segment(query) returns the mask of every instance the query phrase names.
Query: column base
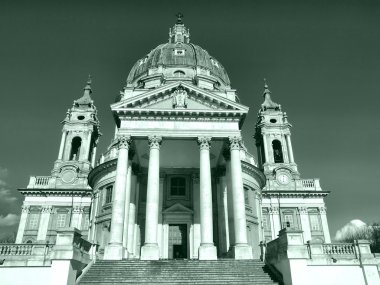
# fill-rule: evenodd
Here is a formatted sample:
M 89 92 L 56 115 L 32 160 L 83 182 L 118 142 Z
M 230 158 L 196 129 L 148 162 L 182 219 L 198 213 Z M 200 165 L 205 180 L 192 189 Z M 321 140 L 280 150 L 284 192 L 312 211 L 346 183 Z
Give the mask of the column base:
M 123 258 L 124 253 L 124 249 L 122 245 L 114 244 L 108 244 L 105 248 L 103 260 L 122 260 Z
M 159 260 L 159 249 L 158 244 L 145 244 L 141 249 L 141 254 L 140 259 L 143 260 Z
M 198 257 L 199 260 L 217 260 L 217 251 L 216 247 L 212 244 L 201 244 L 199 248 Z
M 253 259 L 252 248 L 250 245 L 246 244 L 239 244 L 241 245 L 236 245 L 231 247 L 230 250 L 230 256 L 236 260 L 246 260 Z

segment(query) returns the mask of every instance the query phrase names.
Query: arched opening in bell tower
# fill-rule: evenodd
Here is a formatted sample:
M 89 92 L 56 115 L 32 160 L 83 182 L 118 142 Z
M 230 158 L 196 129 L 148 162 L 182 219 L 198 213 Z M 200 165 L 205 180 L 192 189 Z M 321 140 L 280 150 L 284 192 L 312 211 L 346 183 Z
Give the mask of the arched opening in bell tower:
M 273 140 L 272 144 L 273 150 L 274 162 L 277 163 L 282 163 L 284 162 L 282 148 L 281 142 L 278 140 Z
M 70 160 L 79 160 L 80 151 L 82 140 L 80 137 L 74 137 L 71 144 Z

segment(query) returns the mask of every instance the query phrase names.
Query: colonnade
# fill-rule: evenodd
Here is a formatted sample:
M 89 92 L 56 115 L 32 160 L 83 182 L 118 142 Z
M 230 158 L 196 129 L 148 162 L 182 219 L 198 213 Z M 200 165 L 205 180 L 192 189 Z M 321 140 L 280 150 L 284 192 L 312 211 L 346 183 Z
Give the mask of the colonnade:
M 105 249 L 104 259 L 117 260 L 128 257 L 124 255 L 125 239 L 128 235 L 128 217 L 131 212 L 129 208 L 129 201 L 131 193 L 130 180 L 128 173 L 128 152 L 131 142 L 131 136 L 120 135 L 119 140 L 119 153 L 116 172 L 111 222 L 110 240 Z M 160 255 L 158 241 L 158 232 L 160 197 L 160 178 L 159 174 L 160 162 L 160 148 L 162 141 L 162 136 L 148 136 L 149 149 L 149 156 L 145 228 L 145 242 L 141 249 L 141 260 L 158 260 Z M 252 259 L 252 250 L 247 241 L 247 235 L 244 194 L 240 156 L 241 140 L 240 136 L 229 137 L 230 159 L 229 163 L 231 171 L 231 186 L 232 208 L 234 241 L 231 245 L 230 252 L 235 259 Z M 200 151 L 200 179 L 199 196 L 200 224 L 201 242 L 198 255 L 200 260 L 217 260 L 217 250 L 213 242 L 212 188 L 211 182 L 210 152 L 212 137 L 203 136 L 197 138 Z

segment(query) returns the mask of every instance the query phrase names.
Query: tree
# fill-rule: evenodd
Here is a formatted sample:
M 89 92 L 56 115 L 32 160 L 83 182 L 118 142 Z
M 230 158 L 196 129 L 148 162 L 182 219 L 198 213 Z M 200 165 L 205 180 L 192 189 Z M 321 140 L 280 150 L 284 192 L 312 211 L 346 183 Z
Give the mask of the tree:
M 359 228 L 354 232 L 350 232 L 345 234 L 343 237 L 338 240 L 339 242 L 352 243 L 356 240 L 368 240 L 370 243 L 370 247 L 372 252 L 375 253 L 380 253 L 380 224 L 378 223 L 373 223 L 372 225 L 368 226 L 364 226 Z

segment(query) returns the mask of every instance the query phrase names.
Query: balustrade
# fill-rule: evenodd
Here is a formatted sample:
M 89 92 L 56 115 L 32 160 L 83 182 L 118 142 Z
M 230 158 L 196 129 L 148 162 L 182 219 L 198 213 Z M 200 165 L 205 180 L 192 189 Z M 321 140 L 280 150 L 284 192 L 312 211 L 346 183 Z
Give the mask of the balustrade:
M 355 255 L 355 249 L 353 244 L 349 243 L 336 243 L 334 244 L 323 244 L 323 252 L 324 254 L 333 255 Z

